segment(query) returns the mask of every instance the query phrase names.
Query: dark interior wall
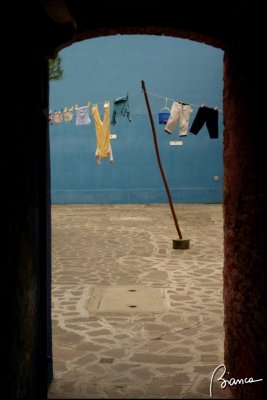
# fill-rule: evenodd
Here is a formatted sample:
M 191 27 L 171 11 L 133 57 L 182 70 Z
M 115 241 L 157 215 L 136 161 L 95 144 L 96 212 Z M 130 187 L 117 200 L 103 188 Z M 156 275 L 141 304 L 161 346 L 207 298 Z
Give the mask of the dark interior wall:
M 28 9 L 32 4 L 22 2 L 10 11 L 10 30 L 17 35 L 15 39 L 10 39 L 5 52 L 5 73 L 3 77 L 7 83 L 7 93 L 1 93 L 5 104 L 3 108 L 3 117 L 7 125 L 2 136 L 3 207 L 2 212 L 2 254 L 0 288 L 2 309 L 1 338 L 1 353 L 2 369 L 0 391 L 1 398 L 45 398 L 47 385 L 47 337 L 46 324 L 50 314 L 46 314 L 47 284 L 49 277 L 50 255 L 49 230 L 50 221 L 49 202 L 49 169 L 46 114 L 48 96 L 46 59 L 40 58 L 40 54 L 51 55 L 55 49 L 74 40 L 106 34 L 122 33 L 121 21 L 115 20 L 121 28 L 110 27 L 109 14 L 105 14 L 101 22 L 110 28 L 101 29 L 90 7 L 87 14 L 92 17 L 87 22 L 85 9 L 81 8 L 82 24 L 76 38 L 71 38 L 73 25 L 50 22 L 38 10 Z M 264 26 L 261 16 L 265 13 L 254 4 L 246 12 L 228 21 L 233 2 L 215 13 L 217 17 L 202 19 L 202 6 L 188 15 L 188 3 L 179 15 L 188 16 L 182 20 L 182 29 L 176 28 L 178 17 L 167 20 L 160 11 L 153 20 L 149 9 L 142 9 L 142 21 L 146 21 L 145 10 L 149 18 L 142 29 L 137 28 L 139 2 L 133 2 L 135 8 L 132 20 L 123 19 L 126 33 L 168 34 L 172 36 L 188 37 L 199 40 L 209 38 L 208 43 L 212 44 L 227 42 L 225 54 L 225 91 L 224 95 L 225 123 L 224 178 L 225 251 L 224 288 L 226 338 L 225 345 L 225 362 L 231 377 L 264 379 L 263 383 L 237 385 L 231 388 L 239 398 L 266 398 L 266 365 L 267 361 L 266 340 L 266 268 L 267 264 L 266 227 L 266 216 L 267 192 L 265 167 L 264 124 L 265 104 L 258 102 L 264 86 L 266 73 L 261 58 L 265 43 L 261 31 Z M 74 4 L 77 12 L 79 1 L 69 2 Z M 55 5 L 61 1 L 45 2 Z M 237 34 L 232 36 L 235 25 Z M 219 14 L 221 24 L 216 23 Z M 244 2 L 239 2 L 241 11 Z M 223 36 L 223 28 L 227 34 Z
M 225 361 L 230 377 L 240 378 L 251 377 L 265 380 L 259 383 L 232 386 L 232 390 L 238 398 L 262 398 L 266 397 L 267 323 L 266 285 L 267 271 L 266 242 L 267 238 L 266 231 L 267 194 L 266 187 L 267 178 L 266 165 L 264 114 L 264 109 L 259 101 L 259 90 L 262 86 L 265 75 L 262 64 L 258 62 L 259 48 L 251 35 L 247 41 L 238 41 L 232 44 L 225 53 L 224 98 L 225 119 L 224 144 L 224 216 L 225 254 L 224 277 L 225 331 Z
M 50 262 L 49 226 L 50 222 L 49 203 L 49 174 L 47 118 L 48 96 L 48 74 L 47 61 L 40 56 L 34 35 L 35 25 L 28 19 L 20 20 L 20 16 L 26 16 L 26 9 L 20 15 L 19 8 L 14 15 L 12 26 L 17 36 L 9 40 L 9 44 L 5 57 L 5 68 L 3 78 L 9 85 L 3 84 L 2 94 L 5 104 L 3 115 L 4 127 L 2 131 L 1 161 L 2 169 L 2 193 L 3 203 L 1 222 L 2 229 L 0 296 L 2 314 L 0 335 L 1 341 L 1 370 L 0 397 L 4 399 L 15 398 L 46 398 L 47 382 L 47 341 L 46 320 L 47 316 L 46 295 L 48 274 Z

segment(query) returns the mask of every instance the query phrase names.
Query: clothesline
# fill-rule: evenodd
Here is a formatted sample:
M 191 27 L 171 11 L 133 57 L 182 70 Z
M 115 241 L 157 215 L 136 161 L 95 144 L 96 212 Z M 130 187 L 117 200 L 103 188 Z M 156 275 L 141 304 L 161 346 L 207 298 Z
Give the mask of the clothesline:
M 159 114 L 159 123 L 166 125 L 164 131 L 170 134 L 172 133 L 178 121 L 179 121 L 179 136 L 186 136 L 188 131 L 189 118 L 192 111 L 192 104 L 182 103 L 178 100 L 173 102 L 171 110 L 167 108 L 167 102 L 168 98 L 151 92 L 149 92 L 151 95 L 162 98 L 166 100 L 165 106 Z M 105 100 L 104 105 L 104 121 L 100 119 L 97 103 L 94 103 L 92 107 L 92 113 L 95 123 L 95 127 L 102 126 L 103 122 L 114 125 L 116 124 L 116 119 L 120 116 L 127 117 L 130 122 L 129 93 L 127 95 L 122 97 L 117 97 L 113 102 L 113 109 L 111 122 L 109 121 L 110 109 L 109 100 Z M 190 132 L 197 134 L 202 127 L 204 122 L 206 122 L 210 137 L 211 138 L 218 138 L 218 108 L 204 107 L 204 103 L 202 106 L 198 106 L 198 110 L 191 127 Z M 92 102 L 88 102 L 86 106 L 81 107 L 73 106 L 69 109 L 55 112 L 53 117 L 52 111 L 49 112 L 49 122 L 50 124 L 63 122 L 63 116 L 65 122 L 69 122 L 73 119 L 74 109 L 76 116 L 76 125 L 88 125 L 92 122 L 89 116 L 89 108 Z M 168 114 L 162 112 L 164 108 L 168 110 Z M 139 93 L 132 93 L 130 96 L 136 95 Z M 105 129 L 109 130 L 106 125 Z
M 103 104 L 108 101 L 110 101 L 108 102 L 115 100 L 113 99 L 109 99 L 104 101 L 99 102 L 95 102 L 92 104 L 96 104 L 98 105 Z M 128 96 L 133 97 L 141 93 L 142 92 L 137 92 L 133 93 L 129 93 Z
M 168 97 L 156 94 L 152 92 L 146 92 L 149 94 L 156 97 L 164 99 L 167 101 L 168 100 L 170 100 L 174 102 L 177 102 L 177 99 L 168 98 Z M 205 104 L 199 105 L 191 103 L 186 103 L 192 106 L 199 107 L 203 106 Z M 223 112 L 222 110 L 218 109 L 219 112 Z M 187 102 L 183 102 L 181 103 L 185 103 Z
M 177 102 L 177 99 L 173 99 L 166 96 L 164 96 L 157 94 L 148 91 L 147 93 L 151 95 L 156 97 L 161 98 L 167 101 L 168 100 L 175 102 Z M 137 95 L 142 94 L 142 91 L 138 92 L 132 93 L 127 94 L 130 96 L 128 97 L 133 97 Z M 200 107 L 205 104 L 199 105 L 191 103 L 186 103 L 188 104 L 192 105 L 190 106 Z M 100 102 L 96 102 L 93 104 L 103 104 L 106 102 L 104 101 Z M 222 110 L 218 109 L 219 112 L 223 112 Z M 110 100 L 105 100 L 108 101 L 112 101 Z M 184 101 L 183 103 L 185 103 Z
M 149 94 L 156 97 L 164 99 L 167 103 L 168 100 L 175 102 L 177 102 L 177 99 L 173 99 L 166 96 L 164 96 L 151 92 L 146 92 Z M 96 102 L 90 103 L 92 102 L 88 101 L 88 105 L 92 104 L 96 104 L 97 105 L 103 104 L 108 101 L 112 101 L 115 99 L 110 99 L 108 100 Z M 137 95 L 142 94 L 142 91 L 138 91 L 140 92 L 129 93 L 128 95 L 129 97 L 133 97 Z M 188 104 L 195 107 L 200 107 L 205 105 L 203 104 L 200 105 L 186 102 L 182 102 Z M 219 109 L 217 110 L 222 113 L 224 111 Z M 79 107 L 77 106 L 79 105 L 75 104 L 74 108 Z

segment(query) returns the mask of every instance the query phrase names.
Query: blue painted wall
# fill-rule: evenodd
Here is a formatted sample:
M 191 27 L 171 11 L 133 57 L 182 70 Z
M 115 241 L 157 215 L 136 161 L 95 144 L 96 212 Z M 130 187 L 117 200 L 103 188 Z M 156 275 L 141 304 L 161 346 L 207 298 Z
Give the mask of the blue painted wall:
M 172 99 L 191 104 L 193 110 L 191 114 L 189 128 L 193 121 L 199 105 L 204 104 L 209 107 L 217 106 L 222 111 L 223 71 L 223 52 L 218 49 L 187 40 L 167 37 L 142 35 L 124 36 L 118 35 L 89 40 L 74 44 L 60 52 L 64 74 L 63 80 L 50 82 L 50 109 L 54 111 L 77 104 L 84 107 L 90 99 L 92 104 L 99 103 L 100 116 L 103 116 L 103 101 L 110 100 L 112 116 L 112 99 L 129 94 L 131 122 L 124 118 L 119 119 L 117 124 L 111 127 L 111 133 L 116 134 L 118 138 L 111 140 L 114 162 L 111 166 L 107 158 L 98 166 L 95 159 L 96 139 L 94 123 L 90 107 L 90 117 L 92 121 L 89 126 L 76 126 L 74 121 L 50 126 L 51 167 L 52 187 L 52 203 L 164 203 L 168 201 L 156 159 L 151 128 L 143 94 L 141 90 L 141 80 L 145 81 L 156 126 L 159 146 L 163 164 L 174 202 L 181 203 L 222 203 L 223 153 L 223 114 L 219 111 L 219 138 L 211 140 L 205 125 L 196 136 L 189 132 L 187 137 L 178 137 L 178 125 L 172 136 L 164 132 L 164 125 L 158 124 L 158 113 L 165 104 L 164 96 L 169 98 L 167 104 L 171 109 Z M 181 140 L 183 145 L 170 147 L 170 140 Z M 214 180 L 214 176 L 218 176 L 219 180 Z

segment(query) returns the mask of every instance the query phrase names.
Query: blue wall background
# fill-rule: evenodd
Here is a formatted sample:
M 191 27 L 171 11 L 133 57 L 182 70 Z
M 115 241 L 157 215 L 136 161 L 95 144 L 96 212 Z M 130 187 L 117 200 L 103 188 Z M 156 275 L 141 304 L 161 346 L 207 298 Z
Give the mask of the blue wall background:
M 53 112 L 73 105 L 84 106 L 90 100 L 92 104 L 99 103 L 100 116 L 103 117 L 103 102 L 110 99 L 111 112 L 112 116 L 112 99 L 129 94 L 131 122 L 124 118 L 119 119 L 116 125 L 111 127 L 111 133 L 116 134 L 118 138 L 111 140 L 114 161 L 111 165 L 108 159 L 103 159 L 99 167 L 95 160 L 96 139 L 94 123 L 90 106 L 90 117 L 92 121 L 89 126 L 75 126 L 75 118 L 68 123 L 50 125 L 52 203 L 167 203 L 167 197 L 156 159 L 151 128 L 143 93 L 141 89 L 141 80 L 145 81 L 154 118 L 162 161 L 174 202 L 179 203 L 222 203 L 223 153 L 223 114 L 219 111 L 219 138 L 211 140 L 205 125 L 196 136 L 190 133 L 185 137 L 178 137 L 178 125 L 172 136 L 164 132 L 164 125 L 158 124 L 158 113 L 165 104 L 165 96 L 169 99 L 166 104 L 171 108 L 173 100 L 189 103 L 192 107 L 189 129 L 193 121 L 199 105 L 204 104 L 209 107 L 217 106 L 222 111 L 223 73 L 223 52 L 218 49 L 188 40 L 159 36 L 135 35 L 118 35 L 93 39 L 74 44 L 60 52 L 64 74 L 63 80 L 50 82 L 50 108 Z M 175 140 L 182 141 L 182 145 L 172 146 L 168 143 Z M 213 180 L 216 175 L 220 180 Z

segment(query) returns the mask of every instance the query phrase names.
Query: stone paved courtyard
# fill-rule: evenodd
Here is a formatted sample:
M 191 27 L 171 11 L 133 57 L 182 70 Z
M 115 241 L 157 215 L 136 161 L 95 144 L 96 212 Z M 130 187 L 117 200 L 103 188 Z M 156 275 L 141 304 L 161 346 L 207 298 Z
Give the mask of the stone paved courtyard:
M 223 218 L 221 205 L 190 205 L 176 204 L 175 208 L 183 238 L 190 238 L 190 248 L 186 250 L 173 250 L 172 239 L 178 239 L 169 205 L 52 205 L 52 302 L 54 378 L 48 394 L 48 399 L 103 399 L 108 398 L 151 399 L 210 398 L 210 380 L 214 369 L 224 362 L 223 349 L 224 340 L 222 288 L 223 250 Z M 213 398 L 231 398 L 230 392 L 220 387 L 217 380 L 222 373 L 221 369 L 214 377 Z

